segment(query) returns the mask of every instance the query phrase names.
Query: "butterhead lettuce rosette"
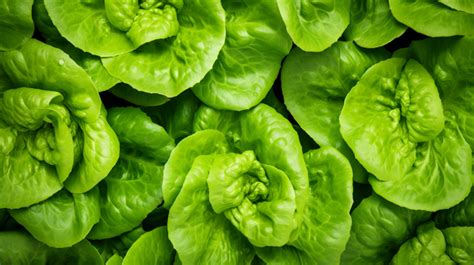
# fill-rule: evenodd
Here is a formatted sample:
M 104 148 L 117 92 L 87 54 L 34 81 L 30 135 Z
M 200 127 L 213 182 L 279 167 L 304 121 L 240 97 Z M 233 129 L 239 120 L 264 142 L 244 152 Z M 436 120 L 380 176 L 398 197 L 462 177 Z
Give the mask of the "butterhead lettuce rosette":
M 316 260 L 322 263 L 338 260 L 349 235 L 350 221 L 349 211 L 352 204 L 352 172 L 348 160 L 336 150 L 328 147 L 303 154 L 297 134 L 289 122 L 272 108 L 262 103 L 249 110 L 240 112 L 218 110 L 202 105 L 194 117 L 194 133 L 186 137 L 179 142 L 165 165 L 163 184 L 164 205 L 169 208 L 168 227 L 169 237 L 182 264 L 249 264 L 256 258 L 272 264 L 283 258 L 287 262 Z M 327 234 L 332 234 L 332 240 L 324 240 Z M 327 247 L 331 252 L 320 252 Z
M 95 186 L 106 177 L 118 159 L 119 154 L 118 139 L 106 119 L 106 114 L 98 94 L 89 76 L 62 51 L 32 39 L 17 49 L 0 54 L 0 140 L 1 144 L 0 161 L 0 208 L 12 209 L 11 215 L 37 238 L 51 246 L 70 246 L 84 238 L 99 218 L 98 192 Z
M 309 177 L 310 190 L 307 205 L 303 214 L 303 220 L 297 231 L 296 237 L 281 248 L 271 247 L 257 248 L 256 252 L 259 258 L 269 265 L 276 264 L 338 264 L 349 237 L 352 221 L 349 213 L 353 203 L 352 194 L 353 190 L 352 173 L 349 161 L 338 151 L 332 147 L 321 147 L 323 148 L 308 151 L 304 155 Z
M 195 115 L 194 128 L 196 132 L 180 141 L 174 150 L 165 166 L 163 184 L 164 206 L 170 209 L 168 221 L 169 237 L 183 264 L 206 264 L 210 263 L 227 264 L 249 264 L 255 254 L 252 246 L 281 246 L 289 241 L 302 219 L 302 215 L 308 195 L 308 177 L 302 152 L 297 135 L 288 121 L 269 106 L 261 104 L 245 112 L 219 111 L 203 105 Z
M 373 175 L 369 179 L 374 191 L 386 199 L 398 205 L 412 209 L 434 211 L 451 207 L 462 201 L 468 194 L 472 185 L 471 175 L 472 165 L 472 152 L 461 131 L 453 112 L 444 108 L 434 79 L 420 63 L 413 59 L 392 58 L 376 64 L 367 70 L 347 96 L 340 116 L 341 134 L 353 151 L 360 163 Z

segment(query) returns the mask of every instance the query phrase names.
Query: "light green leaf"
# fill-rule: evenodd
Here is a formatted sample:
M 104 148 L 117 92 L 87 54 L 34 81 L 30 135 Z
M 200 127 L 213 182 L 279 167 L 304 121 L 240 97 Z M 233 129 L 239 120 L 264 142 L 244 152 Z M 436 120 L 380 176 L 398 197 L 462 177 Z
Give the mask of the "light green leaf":
M 3 36 L 0 40 L 0 51 L 12 50 L 20 46 L 33 36 L 34 26 L 32 15 L 33 0 L 15 1 L 17 0 L 0 0 L 0 34 Z
M 474 193 L 472 188 L 469 196 L 460 203 L 453 207 L 449 209 L 437 212 L 435 216 L 435 222 L 438 227 L 443 228 L 454 226 L 474 226 Z
M 343 153 L 350 160 L 354 173 L 354 180 L 358 182 L 367 182 L 367 174 L 360 164 L 355 158 L 352 152 L 343 139 L 340 133 L 339 116 L 347 94 L 360 78 L 366 69 L 379 61 L 388 57 L 388 53 L 383 50 L 369 50 L 361 49 L 351 42 L 337 42 L 331 47 L 320 53 L 307 53 L 297 48 L 293 49 L 285 61 L 282 70 L 282 90 L 285 104 L 292 115 L 305 132 L 317 143 L 322 146 L 333 146 Z
M 33 6 L 33 17 L 36 26 L 48 44 L 52 45 L 64 51 L 79 65 L 89 74 L 97 89 L 100 92 L 107 90 L 119 82 L 119 80 L 113 77 L 105 70 L 99 57 L 87 53 L 75 47 L 60 35 L 57 29 L 53 24 L 44 4 L 44 0 L 36 0 Z
M 347 96 L 340 116 L 341 134 L 353 151 L 359 162 L 373 175 L 369 180 L 375 192 L 390 201 L 407 208 L 434 211 L 451 207 L 463 200 L 469 192 L 471 184 L 471 150 L 461 134 L 451 114 L 447 112 L 443 116 L 443 107 L 434 81 L 427 71 L 417 61 L 400 58 L 392 58 L 377 64 L 369 68 L 358 83 Z
M 69 248 L 64 248 L 58 249 L 49 247 L 36 240 L 27 233 L 20 231 L 10 231 L 6 232 L 0 232 L 0 264 L 46 264 L 57 265 L 70 264 L 73 260 L 74 264 L 83 265 L 99 265 L 103 264 L 103 260 L 97 251 L 88 241 L 84 240 Z
M 10 211 L 11 216 L 19 223 L 23 226 L 38 240 L 51 247 L 60 248 L 69 247 L 84 239 L 91 229 L 94 224 L 98 222 L 100 217 L 99 194 L 99 190 L 96 188 L 86 193 L 80 194 L 71 194 L 64 189 L 47 200 L 35 205 L 25 208 Z
M 141 92 L 126 84 L 120 83 L 113 87 L 109 90 L 112 94 L 133 104 L 140 106 L 158 106 L 163 104 L 169 101 L 168 97 L 158 94 L 153 94 Z
M 464 227 L 458 226 L 460 227 L 452 227 L 441 230 L 446 241 L 447 253 L 453 261 L 454 261 L 458 264 L 474 264 L 474 227 Z
M 474 60 L 472 59 L 474 55 L 474 37 L 452 38 L 432 38 L 421 41 L 413 42 L 410 48 L 414 56 L 431 74 L 440 90 L 440 95 L 445 109 L 451 111 L 456 117 L 457 123 L 464 137 L 474 151 L 474 114 L 474 88 Z
M 215 130 L 206 130 L 195 133 L 179 142 L 176 147 L 171 153 L 170 157 L 164 168 L 163 183 L 162 187 L 164 200 L 164 207 L 169 209 L 173 204 L 180 191 L 188 173 L 192 166 L 194 160 L 198 157 L 202 155 L 225 153 L 230 149 L 223 133 Z
M 246 239 L 227 219 L 223 214 L 218 215 L 213 210 L 209 202 L 209 194 L 207 184 L 207 179 L 210 167 L 215 156 L 209 155 L 207 156 L 200 156 L 192 161 L 194 162 L 185 179 L 181 190 L 170 210 L 168 222 L 169 238 L 177 252 L 180 260 L 182 264 L 190 264 L 194 265 L 205 264 L 250 264 L 254 256 L 254 252 L 252 246 Z
M 149 213 L 153 211 L 163 200 L 161 188 L 163 173 L 163 166 L 174 147 L 174 141 L 170 138 L 162 127 L 152 122 L 146 114 L 135 108 L 114 108 L 109 110 L 108 121 L 117 134 L 121 145 L 121 151 L 119 160 L 105 180 L 98 185 L 101 192 L 101 219 L 93 228 L 87 238 L 94 239 L 102 239 L 117 236 L 139 225 Z
M 171 37 L 178 33 L 179 25 L 176 7 L 166 1 L 151 1 L 154 3 L 140 3 L 136 1 L 119 1 L 115 0 L 99 1 L 86 1 L 76 0 L 65 2 L 57 0 L 43 0 L 53 23 L 60 33 L 64 37 L 75 46 L 86 52 L 103 57 L 114 56 L 130 52 L 146 43 Z
M 207 180 L 209 191 L 209 201 L 214 211 L 218 214 L 223 213 L 232 224 L 255 246 L 261 247 L 266 246 L 282 246 L 288 242 L 291 234 L 296 227 L 295 213 L 296 209 L 294 190 L 286 174 L 282 171 L 272 166 L 259 164 L 253 151 L 246 151 L 241 154 L 228 154 L 216 156 L 209 171 L 209 175 Z
M 105 119 L 105 114 L 98 93 L 86 72 L 71 60 L 69 56 L 60 50 L 32 39 L 17 49 L 0 54 L 0 76 L 2 76 L 2 90 L 6 95 L 6 100 L 10 102 L 10 107 L 2 108 L 1 128 L 3 132 L 1 141 L 6 144 L 2 147 L 2 172 L 22 172 L 14 178 L 2 179 L 0 187 L 7 189 L 1 194 L 11 199 L 0 200 L 7 204 L 1 207 L 12 208 L 25 207 L 44 200 L 60 189 L 60 183 L 67 177 L 64 183 L 72 192 L 87 192 L 106 176 L 117 160 L 118 156 L 118 140 Z M 22 121 L 21 115 L 31 112 L 30 107 L 43 106 L 49 99 L 52 104 L 49 112 L 58 114 L 41 116 L 39 111 L 33 122 Z M 53 165 L 60 161 L 71 161 L 63 155 L 58 156 L 55 154 L 74 154 L 73 169 L 69 175 L 70 162 L 65 163 L 64 167 L 58 169 L 59 175 L 55 174 Z M 15 190 L 30 193 L 21 199 L 12 195 Z M 12 189 L 8 188 L 7 182 L 21 184 Z M 46 152 L 49 148 L 54 149 L 56 153 Z M 15 109 L 22 109 L 21 113 L 16 111 L 10 112 Z M 70 142 L 71 135 L 74 146 Z M 41 104 L 42 98 L 47 99 Z M 18 90 L 22 87 L 28 88 Z M 11 163 L 6 161 L 16 161 Z
M 430 222 L 417 227 L 417 236 L 404 243 L 393 258 L 390 264 L 394 265 L 415 264 L 413 265 L 436 264 L 456 264 L 446 253 L 446 243 L 442 232 L 434 226 L 433 222 Z
M 67 42 L 63 39 L 63 41 L 56 41 L 52 40 L 48 42 L 50 44 L 61 49 L 65 52 L 80 66 L 85 70 L 92 80 L 98 92 L 102 92 L 110 89 L 115 85 L 119 83 L 118 79 L 110 75 L 102 64 L 100 57 L 92 55 L 88 53 L 82 51 L 76 48 L 71 44 Z
M 286 32 L 285 26 L 280 17 L 277 5 L 275 0 L 248 0 L 242 1 L 226 0 L 222 3 L 226 13 L 226 41 L 211 71 L 192 89 L 196 96 L 206 104 L 217 109 L 240 110 L 248 109 L 258 104 L 271 88 L 278 74 L 283 57 L 287 55 L 293 43 Z
M 120 256 L 116 254 L 115 254 L 107 260 L 105 264 L 106 265 L 122 265 L 123 261 L 123 258 Z
M 443 2 L 444 1 L 432 0 L 420 0 L 416 1 L 408 0 L 389 0 L 390 9 L 395 19 L 418 32 L 431 37 L 451 36 L 460 35 L 474 35 L 474 27 L 471 26 L 474 24 L 474 14 L 464 12 L 461 10 L 453 9 L 456 5 L 447 6 L 439 2 Z M 472 9 L 474 5 L 471 1 L 465 7 L 457 6 L 464 9 L 468 6 Z M 449 0 L 444 2 L 450 2 Z
M 400 207 L 385 200 L 374 194 L 362 201 L 359 205 L 352 213 L 352 221 L 351 234 L 345 250 L 342 255 L 341 264 L 363 265 L 378 264 L 387 264 L 398 250 L 399 246 L 409 239 L 415 231 L 417 226 L 430 218 L 430 212 L 415 211 Z
M 474 12 L 474 4 L 472 1 L 468 0 L 439 0 L 437 1 L 453 9 L 473 14 Z
M 99 118 L 93 123 L 86 123 L 80 122 L 79 125 L 84 136 L 81 156 L 70 176 L 65 182 L 65 188 L 74 193 L 79 193 L 88 191 L 106 177 L 117 161 L 119 156 L 119 142 L 114 132 L 106 120 L 105 110 L 101 109 Z
M 299 228 L 296 239 L 282 248 L 267 248 L 257 249 L 257 254 L 268 264 L 338 264 L 343 251 L 349 238 L 351 223 L 351 218 L 349 214 L 352 204 L 352 176 L 350 164 L 345 157 L 332 147 L 323 147 L 323 148 L 305 153 L 305 159 L 308 169 L 310 185 L 310 193 L 307 206 L 303 215 L 303 222 Z
M 259 162 L 266 165 L 270 165 L 285 172 L 290 180 L 295 191 L 296 204 L 297 208 L 297 224 L 301 223 L 303 210 L 306 204 L 308 193 L 308 185 L 307 170 L 304 161 L 301 145 L 297 134 L 290 122 L 278 113 L 272 108 L 264 104 L 260 104 L 255 107 L 247 111 L 237 112 L 215 110 L 204 105 L 196 112 L 194 128 L 201 130 L 212 129 L 219 130 L 226 134 L 230 142 L 238 151 L 253 150 Z
M 173 264 L 175 253 L 173 246 L 169 240 L 168 237 L 167 227 L 159 227 L 151 231 L 145 233 L 136 240 L 133 244 L 128 251 L 121 264 L 126 265 L 146 264 L 153 265 L 169 265 Z
M 135 51 L 110 58 L 104 58 L 103 62 L 105 67 L 111 75 L 130 85 L 135 89 L 139 91 L 173 97 L 190 88 L 203 79 L 206 74 L 212 67 L 225 41 L 225 22 L 224 11 L 219 0 L 209 0 L 198 2 L 185 0 L 183 6 L 178 15 L 180 26 L 178 36 L 146 44 Z
M 305 51 L 312 52 L 320 52 L 328 48 L 340 38 L 349 23 L 350 11 L 350 0 L 277 0 L 278 5 L 281 15 L 286 26 L 287 30 L 293 41 L 298 47 Z
M 406 26 L 395 20 L 390 11 L 388 0 L 351 0 L 351 10 L 350 23 L 345 32 L 344 33 L 344 37 L 348 40 L 354 40 L 359 46 L 367 48 L 373 48 L 380 47 L 387 44 L 404 33 L 407 28 Z

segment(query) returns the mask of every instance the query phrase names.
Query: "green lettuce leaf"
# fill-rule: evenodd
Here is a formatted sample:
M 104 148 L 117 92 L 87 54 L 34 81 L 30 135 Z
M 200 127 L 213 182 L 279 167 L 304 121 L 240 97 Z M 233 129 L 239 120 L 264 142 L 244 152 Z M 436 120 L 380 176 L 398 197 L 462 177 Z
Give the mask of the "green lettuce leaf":
M 128 265 L 145 264 L 152 264 L 169 265 L 173 264 L 175 252 L 171 243 L 168 238 L 167 227 L 158 227 L 151 231 L 145 233 L 138 238 L 132 245 L 123 259 L 123 262 L 118 264 Z
M 428 220 L 431 215 L 429 212 L 409 210 L 386 201 L 377 195 L 373 194 L 361 202 L 352 213 L 352 225 L 349 240 L 342 256 L 341 264 L 362 264 L 366 265 L 373 264 L 388 264 L 391 259 L 397 252 L 400 245 L 401 245 L 413 235 L 418 225 Z
M 292 42 L 286 31 L 285 26 L 280 17 L 277 5 L 275 0 L 251 0 L 244 1 L 226 0 L 222 3 L 226 13 L 226 40 L 212 69 L 192 90 L 196 96 L 209 106 L 219 109 L 240 110 L 248 109 L 258 104 L 266 95 L 277 77 L 283 57 L 287 55 L 291 48 Z
M 174 145 L 174 141 L 161 126 L 152 122 L 146 114 L 137 108 L 113 108 L 109 110 L 108 121 L 118 136 L 121 146 L 120 158 L 108 176 L 99 184 L 101 216 L 100 220 L 93 228 L 87 238 L 92 239 L 102 239 L 117 236 L 139 225 L 151 211 L 164 201 L 161 190 L 164 164 L 167 160 Z
M 72 247 L 59 249 L 49 247 L 37 241 L 27 233 L 19 231 L 10 231 L 6 232 L 0 232 L 0 263 L 5 264 L 49 264 L 53 265 L 70 264 L 72 260 L 74 264 L 83 265 L 100 265 L 104 263 L 101 257 L 95 248 L 86 240 L 80 242 Z
M 351 0 L 277 0 L 278 5 L 281 15 L 286 26 L 287 30 L 293 41 L 298 47 L 305 51 L 312 52 L 320 52 L 328 48 L 340 38 L 349 23 Z
M 146 43 L 156 40 L 165 39 L 177 35 L 180 25 L 177 14 L 183 5 L 181 1 L 158 1 L 154 0 L 140 1 L 121 1 L 117 0 L 95 1 L 89 1 L 75 0 L 66 2 L 55 0 L 43 0 L 53 23 L 62 36 L 74 45 L 82 50 L 98 56 L 114 56 L 132 51 Z
M 73 245 L 84 239 L 91 230 L 94 224 L 98 222 L 100 217 L 99 194 L 99 190 L 95 188 L 88 192 L 80 194 L 72 194 L 65 190 L 59 192 L 47 200 L 29 207 L 10 211 L 11 216 L 19 223 L 23 226 L 38 240 L 49 246 L 57 248 L 71 247 Z
M 409 264 L 438 264 L 442 265 L 447 264 L 456 264 L 446 253 L 446 244 L 444 236 L 441 230 L 437 229 L 431 221 L 418 227 L 417 230 L 417 235 L 403 244 L 393 258 L 390 264 L 396 265 Z
M 216 0 L 209 0 L 198 2 L 185 0 L 179 14 L 180 28 L 176 37 L 152 42 L 142 46 L 137 50 L 114 57 L 102 59 L 104 66 L 111 75 L 130 85 L 138 91 L 163 95 L 167 97 L 174 97 L 202 80 L 217 59 L 220 50 L 224 44 L 225 38 L 225 14 L 220 2 Z
M 474 14 L 472 11 L 474 8 L 474 2 L 470 1 L 459 1 L 419 0 L 415 1 L 409 0 L 389 0 L 390 9 L 395 19 L 418 32 L 431 37 L 451 36 L 460 35 L 474 35 L 474 27 L 472 27 L 474 21 Z M 470 13 L 464 11 L 472 10 Z
M 303 214 L 303 222 L 298 229 L 297 238 L 281 248 L 256 248 L 257 254 L 266 264 L 338 264 L 350 235 L 351 219 L 349 214 L 352 204 L 352 174 L 350 164 L 344 156 L 332 147 L 323 147 L 323 148 L 305 153 L 305 160 L 308 168 L 310 193 L 307 206 Z
M 378 0 L 374 1 L 370 0 L 351 0 L 351 10 L 350 23 L 349 25 L 344 33 L 344 37 L 348 40 L 352 40 L 362 47 L 369 48 L 373 48 L 380 47 L 389 43 L 401 35 L 406 31 L 407 27 L 396 20 L 391 13 L 388 0 Z
M 34 0 L 15 1 L 9 0 L 0 0 L 0 33 L 3 37 L 0 40 L 0 51 L 12 50 L 20 46 L 26 42 L 33 36 L 34 28 L 34 24 L 32 16 L 32 8 Z
M 281 78 L 282 82 L 282 90 L 285 104 L 292 115 L 304 131 L 317 143 L 321 146 L 333 146 L 343 153 L 350 160 L 354 173 L 354 180 L 358 182 L 367 182 L 367 174 L 343 139 L 340 133 L 339 116 L 347 94 L 360 78 L 367 68 L 388 57 L 388 53 L 383 50 L 369 50 L 361 49 L 351 42 L 337 42 L 331 47 L 320 53 L 307 53 L 297 48 L 293 49 L 285 61 L 282 70 Z
M 187 175 L 180 192 L 170 210 L 168 222 L 169 237 L 180 258 L 181 264 L 250 264 L 254 256 L 254 252 L 252 246 L 246 239 L 227 219 L 223 214 L 218 215 L 214 212 L 209 200 L 209 192 L 207 179 L 210 167 L 214 159 L 215 155 L 201 155 L 194 160 L 191 168 Z
M 474 60 L 472 59 L 474 55 L 474 37 L 454 37 L 452 38 L 432 38 L 425 40 L 414 42 L 410 46 L 413 56 L 429 71 L 440 90 L 440 94 L 443 104 L 444 109 L 450 111 L 455 117 L 460 130 L 466 140 L 470 145 L 472 150 L 474 150 L 474 114 L 474 88 Z

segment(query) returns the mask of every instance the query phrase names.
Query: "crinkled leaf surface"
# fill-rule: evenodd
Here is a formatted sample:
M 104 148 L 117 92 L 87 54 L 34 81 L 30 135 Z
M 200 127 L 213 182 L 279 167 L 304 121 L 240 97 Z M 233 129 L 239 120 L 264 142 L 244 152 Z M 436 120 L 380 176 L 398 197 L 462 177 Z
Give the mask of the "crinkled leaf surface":
M 79 123 L 83 136 L 82 158 L 78 161 L 74 169 L 69 177 L 65 182 L 65 188 L 74 193 L 81 193 L 89 190 L 106 177 L 117 161 L 119 156 L 119 142 L 115 133 L 107 122 L 106 117 L 105 110 L 101 109 L 99 118 L 94 123 Z
M 293 41 L 298 47 L 305 51 L 312 52 L 319 52 L 324 50 L 329 47 L 339 39 L 349 23 L 351 0 L 277 0 L 278 5 L 281 15 L 286 26 L 287 30 Z
M 219 109 L 240 110 L 248 109 L 258 104 L 265 96 L 272 86 L 278 74 L 283 57 L 287 55 L 292 45 L 291 39 L 286 32 L 285 26 L 280 17 L 276 1 L 272 0 L 250 0 L 244 1 L 226 0 L 222 2 L 226 13 L 226 41 L 211 71 L 192 89 L 196 96 L 209 106 Z
M 208 182 L 209 194 L 209 201 L 214 211 L 218 214 L 223 213 L 230 222 L 255 246 L 281 246 L 288 242 L 291 234 L 296 227 L 296 221 L 294 217 L 296 208 L 294 190 L 290 181 L 284 172 L 270 165 L 263 165 L 258 162 L 253 151 L 246 151 L 241 154 L 230 153 L 223 155 L 216 155 L 209 170 Z
M 282 90 L 285 104 L 292 115 L 301 127 L 321 146 L 333 146 L 343 153 L 350 161 L 354 172 L 354 180 L 360 182 L 367 182 L 366 172 L 356 160 L 352 152 L 343 139 L 340 133 L 339 117 L 346 95 L 357 82 L 366 69 L 379 61 L 388 57 L 388 53 L 383 50 L 366 50 L 358 47 L 351 42 L 337 42 L 331 47 L 320 53 L 308 53 L 297 48 L 293 49 L 285 61 L 282 70 Z
M 273 109 L 265 105 L 261 104 L 247 111 L 239 112 L 216 110 L 203 105 L 196 113 L 194 121 L 194 128 L 197 132 L 180 141 L 165 166 L 164 193 L 169 192 L 171 200 L 165 199 L 165 206 L 170 203 L 169 226 L 170 238 L 183 264 L 215 263 L 222 264 L 249 264 L 253 257 L 253 250 L 243 246 L 282 246 L 295 237 L 296 227 L 302 220 L 302 216 L 308 193 L 308 185 L 307 172 L 298 138 L 290 123 Z M 217 242 L 218 233 L 223 245 L 216 249 L 211 249 L 207 246 L 199 245 L 196 240 L 208 237 L 207 242 Z M 191 220 L 194 216 L 193 225 L 183 225 Z M 232 244 L 228 242 L 229 238 L 235 238 Z M 225 254 L 221 248 L 226 248 L 229 254 Z M 210 251 L 214 252 L 214 257 L 210 257 Z M 189 237 L 192 233 L 197 236 Z

